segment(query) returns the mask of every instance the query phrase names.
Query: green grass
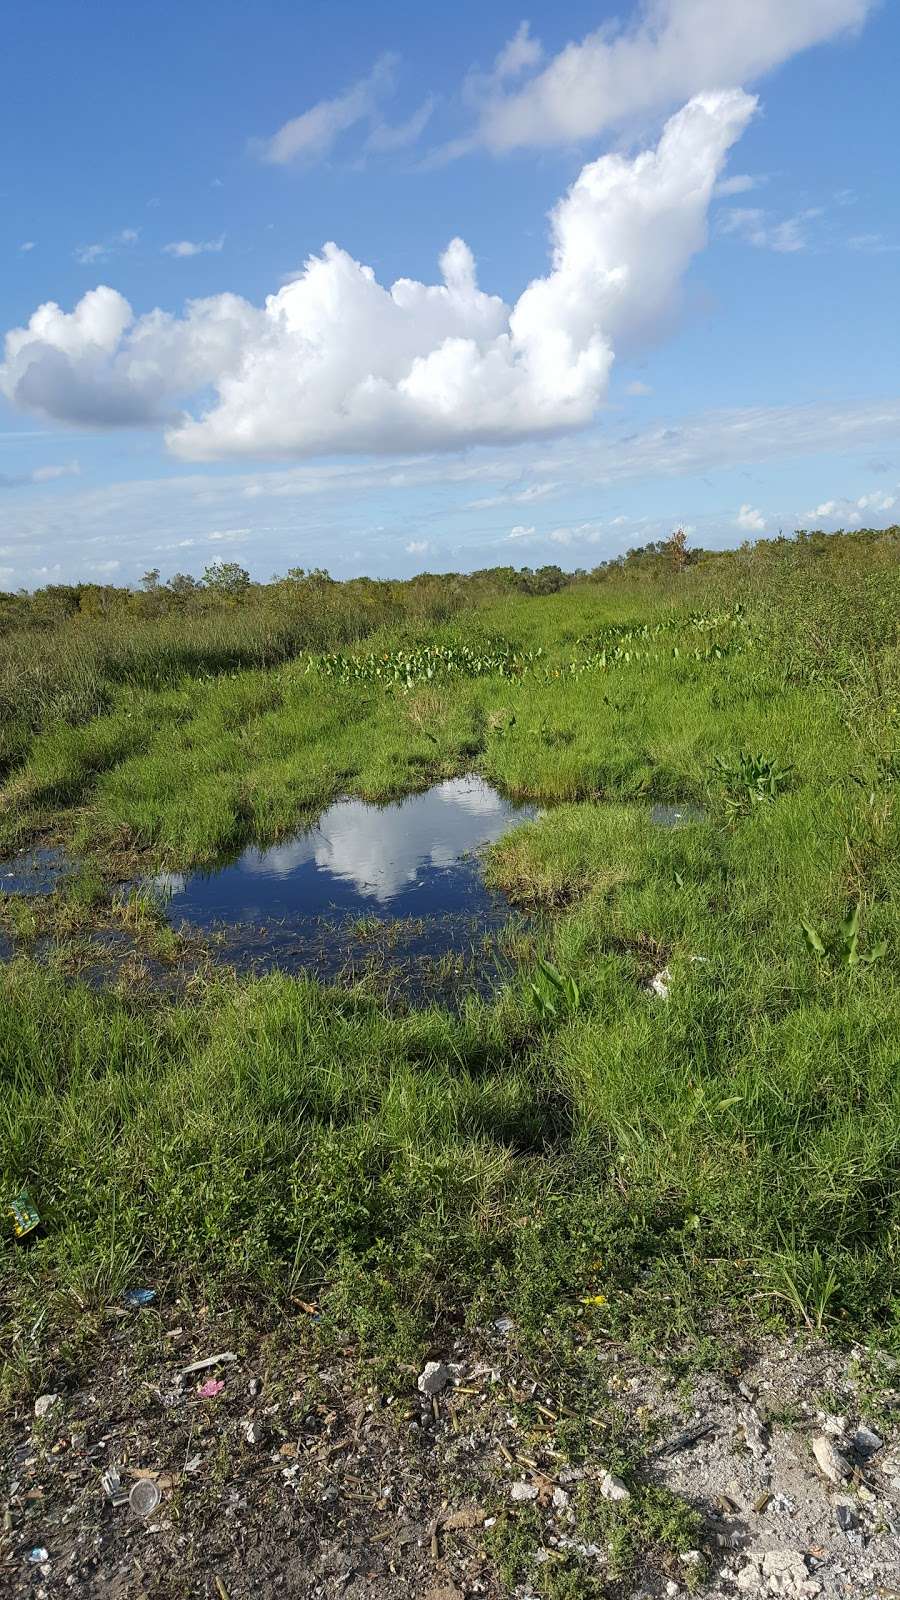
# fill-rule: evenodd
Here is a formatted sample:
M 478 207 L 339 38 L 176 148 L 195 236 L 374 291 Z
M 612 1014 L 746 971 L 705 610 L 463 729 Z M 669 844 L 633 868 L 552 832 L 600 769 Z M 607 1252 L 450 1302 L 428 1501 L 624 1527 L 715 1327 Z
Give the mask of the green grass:
M 159 671 L 106 670 L 95 714 L 56 707 L 11 736 L 0 823 L 7 846 L 36 832 L 72 842 L 85 864 L 66 892 L 39 914 L 7 896 L 0 919 L 28 943 L 50 918 L 61 940 L 85 929 L 122 863 L 186 868 L 291 832 L 340 793 L 383 801 L 469 769 L 548 808 L 493 847 L 487 874 L 525 908 L 550 909 L 538 950 L 560 981 L 529 959 L 493 1001 L 470 999 L 459 1013 L 392 1011 L 365 989 L 328 990 L 307 979 L 199 979 L 180 1001 L 135 989 L 95 991 L 25 954 L 0 970 L 0 1170 L 4 1195 L 27 1187 L 45 1222 L 28 1245 L 3 1238 L 0 1277 L 11 1377 L 39 1372 L 48 1345 L 64 1329 L 89 1325 L 129 1283 L 195 1284 L 206 1297 L 316 1295 L 328 1330 L 350 1330 L 369 1350 L 403 1359 L 440 1327 L 512 1311 L 527 1338 L 553 1327 L 672 1339 L 701 1333 L 712 1311 L 897 1342 L 900 1142 L 898 934 L 898 579 L 893 545 L 865 544 L 816 551 L 774 549 L 670 578 L 584 582 L 549 596 L 486 593 L 469 613 L 343 618 L 333 595 L 316 639 L 264 658 L 249 621 L 226 621 L 252 659 L 213 658 L 213 622 L 189 659 L 188 622 L 142 619 L 141 650 L 158 624 Z M 705 819 L 671 830 L 650 823 L 652 800 L 698 804 Z M 841 961 L 841 926 L 858 906 L 857 952 L 886 951 L 877 963 Z M 666 968 L 668 1000 L 647 987 Z M 823 958 L 803 926 L 822 931 Z

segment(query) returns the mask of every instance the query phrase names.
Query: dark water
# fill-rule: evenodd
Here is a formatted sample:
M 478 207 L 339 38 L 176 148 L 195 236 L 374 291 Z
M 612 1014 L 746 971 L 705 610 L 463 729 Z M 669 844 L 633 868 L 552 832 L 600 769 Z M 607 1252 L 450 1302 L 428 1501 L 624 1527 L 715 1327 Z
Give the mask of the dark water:
M 489 912 L 497 899 L 485 888 L 472 853 L 495 840 L 515 824 L 535 814 L 532 808 L 515 806 L 480 778 L 466 777 L 445 782 L 421 794 L 381 807 L 356 800 L 339 801 L 325 812 L 314 827 L 293 840 L 264 850 L 249 847 L 236 861 L 211 873 L 164 875 L 153 881 L 167 895 L 170 917 L 207 928 L 220 921 L 253 922 L 327 916 L 403 919 Z
M 322 814 L 316 825 L 289 841 L 267 849 L 247 848 L 238 858 L 211 871 L 160 875 L 143 886 L 159 891 L 169 923 L 186 933 L 209 937 L 211 958 L 245 973 L 308 972 L 325 981 L 371 978 L 381 987 L 415 1001 L 431 997 L 453 1005 L 464 992 L 489 993 L 512 969 L 511 940 L 525 928 L 504 897 L 485 886 L 479 852 L 515 825 L 535 815 L 534 808 L 512 804 L 481 779 L 473 776 L 446 781 L 425 792 L 379 808 L 354 799 L 339 801 Z M 23 894 L 51 893 L 75 866 L 57 851 L 29 851 L 0 864 L 0 890 Z M 80 975 L 93 984 L 109 982 L 139 954 L 128 931 L 97 926 L 92 939 L 93 955 L 80 968 Z M 150 983 L 166 987 L 166 972 L 143 958 Z M 51 957 L 52 940 L 37 954 Z M 11 954 L 0 946 L 0 961 Z
M 223 956 L 242 971 L 309 970 L 322 978 L 379 968 L 398 981 L 415 973 L 419 982 L 443 961 L 445 985 L 461 980 L 478 988 L 490 987 L 504 967 L 501 936 L 512 915 L 507 900 L 485 887 L 478 851 L 533 814 L 533 808 L 513 805 L 480 778 L 468 777 L 445 782 L 424 793 L 381 807 L 346 799 L 330 807 L 312 828 L 290 841 L 262 850 L 251 846 L 237 860 L 211 872 L 161 875 L 151 882 L 164 895 L 170 923 L 216 934 Z
M 59 849 L 47 848 L 22 850 L 14 856 L 0 862 L 0 893 L 47 895 L 57 888 L 66 875 L 74 869 Z

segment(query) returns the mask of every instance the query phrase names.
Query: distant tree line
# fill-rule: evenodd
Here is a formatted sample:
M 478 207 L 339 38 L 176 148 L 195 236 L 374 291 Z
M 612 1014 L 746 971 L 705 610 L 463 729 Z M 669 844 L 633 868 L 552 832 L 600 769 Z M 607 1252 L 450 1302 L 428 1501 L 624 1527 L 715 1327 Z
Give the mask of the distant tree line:
M 621 574 L 633 579 L 653 581 L 677 578 L 692 567 L 812 557 L 828 551 L 833 558 L 843 546 L 849 559 L 863 544 L 900 545 L 900 527 L 833 532 L 799 529 L 792 535 L 745 542 L 733 550 L 712 550 L 690 545 L 681 527 L 668 537 L 635 547 L 592 567 L 567 571 L 556 564 L 531 567 L 496 566 L 467 573 L 424 573 L 405 580 L 358 577 L 337 581 L 325 569 L 295 566 L 266 583 L 253 581 L 248 570 L 236 561 L 216 561 L 206 566 L 201 578 L 180 571 L 164 581 L 158 567 L 147 569 L 136 588 L 87 582 L 47 585 L 32 591 L 0 592 L 0 633 L 19 627 L 55 627 L 69 618 L 130 614 L 143 618 L 230 609 L 256 602 L 289 613 L 297 605 L 358 603 L 367 610 L 391 610 L 396 603 L 404 613 L 439 620 L 466 605 L 504 594 L 549 595 L 575 584 L 604 582 Z

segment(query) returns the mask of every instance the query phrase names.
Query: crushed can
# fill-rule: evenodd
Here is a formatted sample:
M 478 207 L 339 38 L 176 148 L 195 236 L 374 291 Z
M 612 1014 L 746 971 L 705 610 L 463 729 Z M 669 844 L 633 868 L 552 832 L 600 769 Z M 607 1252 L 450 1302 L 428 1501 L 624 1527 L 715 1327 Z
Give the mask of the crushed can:
M 26 1191 L 22 1191 L 9 1202 L 7 1209 L 12 1216 L 15 1235 L 19 1238 L 24 1237 L 34 1231 L 40 1224 L 40 1216 L 30 1197 Z

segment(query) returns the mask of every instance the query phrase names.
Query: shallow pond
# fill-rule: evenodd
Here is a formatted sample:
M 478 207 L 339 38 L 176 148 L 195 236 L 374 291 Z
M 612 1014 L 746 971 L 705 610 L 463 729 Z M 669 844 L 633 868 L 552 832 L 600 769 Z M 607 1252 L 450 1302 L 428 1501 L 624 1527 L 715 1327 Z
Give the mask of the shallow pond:
M 447 780 L 428 791 L 382 807 L 355 800 L 341 800 L 325 811 L 314 826 L 291 841 L 264 849 L 249 847 L 237 860 L 210 873 L 162 874 L 152 882 L 166 894 L 170 917 L 205 928 L 222 921 L 255 922 L 314 916 L 394 919 L 487 913 L 495 910 L 498 898 L 485 889 L 474 853 L 534 813 L 533 808 L 513 805 L 479 777 Z
M 706 812 L 693 802 L 668 803 L 660 802 L 652 805 L 650 815 L 651 824 L 665 828 L 678 828 L 706 821 Z
M 310 969 L 324 979 L 377 964 L 398 979 L 416 969 L 420 980 L 431 969 L 430 987 L 440 986 L 442 964 L 445 985 L 464 979 L 467 987 L 490 988 L 504 968 L 500 936 L 510 922 L 511 908 L 503 896 L 485 887 L 478 852 L 512 827 L 535 814 L 533 807 L 514 805 L 479 777 L 469 776 L 444 782 L 428 791 L 382 807 L 348 799 L 332 804 L 311 828 L 290 841 L 264 849 L 249 847 L 235 860 L 211 872 L 158 875 L 150 884 L 163 894 L 170 923 L 217 934 L 226 959 L 243 971 Z
M 9 894 L 42 895 L 51 893 L 73 869 L 60 850 L 55 848 L 24 849 L 11 858 L 0 862 L 0 892 Z
M 503 896 L 485 886 L 480 852 L 516 824 L 535 815 L 535 807 L 514 805 L 478 776 L 467 776 L 438 784 L 430 790 L 381 807 L 349 798 L 331 805 L 312 826 L 290 840 L 263 850 L 254 846 L 210 871 L 159 874 L 142 885 L 159 893 L 167 920 L 178 930 L 209 937 L 212 958 L 245 973 L 309 971 L 325 981 L 370 976 L 381 986 L 417 1000 L 431 996 L 452 1004 L 463 992 L 488 992 L 512 970 L 514 943 L 526 927 Z M 74 867 L 57 851 L 33 851 L 0 864 L 0 887 L 17 894 L 50 893 Z M 82 969 L 90 982 L 110 978 L 135 952 L 130 934 L 99 926 L 95 934 L 97 966 Z M 163 975 L 149 964 L 148 980 L 156 984 Z

